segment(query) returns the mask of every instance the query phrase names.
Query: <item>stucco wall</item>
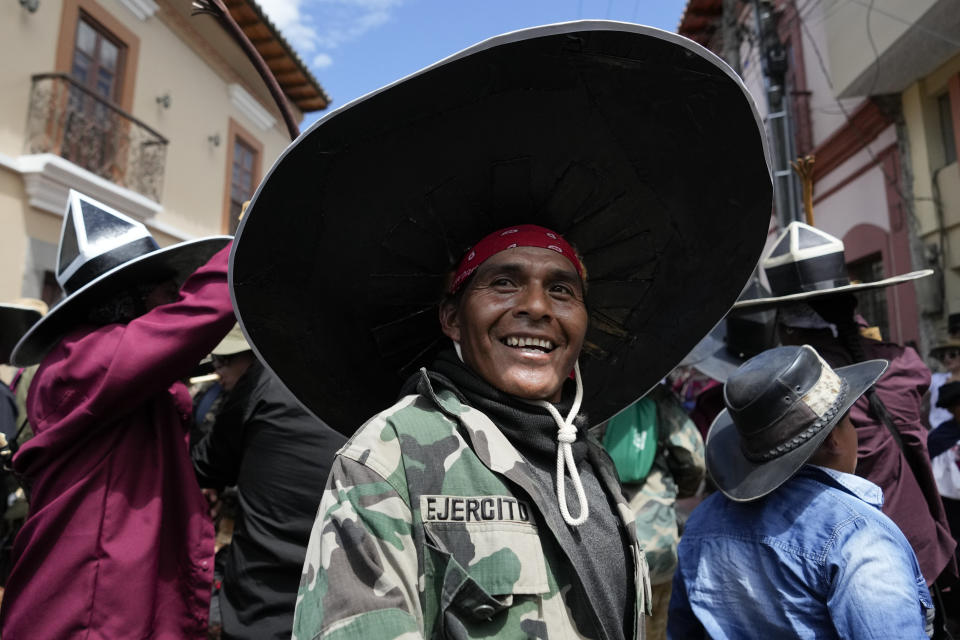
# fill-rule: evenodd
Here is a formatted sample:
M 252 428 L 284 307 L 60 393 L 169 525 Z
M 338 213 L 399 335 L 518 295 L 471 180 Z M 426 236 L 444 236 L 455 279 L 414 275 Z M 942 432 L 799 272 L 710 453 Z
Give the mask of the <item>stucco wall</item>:
M 874 166 L 831 195 L 817 202 L 815 209 L 815 221 L 817 227 L 839 238 L 843 238 L 851 228 L 859 224 L 870 224 L 889 232 L 890 228 L 887 200 L 885 194 L 885 177 L 880 166 Z
M 821 60 L 831 78 L 836 73 L 832 68 L 832 58 L 825 28 L 827 12 L 833 10 L 823 3 L 815 3 L 812 7 L 804 12 L 803 45 L 803 62 L 808 89 L 811 93 L 810 102 L 810 112 L 812 135 L 812 142 L 815 147 L 825 141 L 832 133 L 845 124 L 847 120 L 843 112 L 852 113 L 861 100 L 855 99 L 836 100 L 831 81 L 821 67 Z
M 260 177 L 290 142 L 280 120 L 266 132 L 231 104 L 227 80 L 206 64 L 196 51 L 157 18 L 148 21 L 141 30 L 141 69 L 135 101 L 136 113 L 169 139 L 161 216 L 163 221 L 191 235 L 202 235 L 223 232 L 224 186 L 228 180 L 227 153 L 231 141 L 227 139 L 229 118 L 234 118 L 263 145 L 262 169 Z M 156 97 L 167 93 L 171 96 L 171 108 L 165 109 L 156 104 Z M 220 143 L 217 147 L 209 141 L 209 136 L 219 136 Z
M 228 87 L 234 82 L 258 92 L 251 84 L 251 68 L 232 69 L 227 64 L 236 64 L 238 52 L 214 52 L 197 35 L 203 24 L 191 22 L 163 7 L 153 16 L 143 21 L 117 0 L 95 0 L 96 4 L 138 38 L 138 56 L 130 114 L 168 139 L 160 212 L 146 222 L 159 243 L 166 246 L 181 239 L 224 232 L 225 197 L 229 180 L 228 153 L 232 143 L 227 134 L 231 120 L 254 138 L 261 149 L 259 180 L 290 141 L 275 106 L 255 96 L 261 106 L 277 118 L 276 124 L 265 131 L 232 102 Z M 53 267 L 49 251 L 31 251 L 31 238 L 40 243 L 57 243 L 63 215 L 35 209 L 28 205 L 22 176 L 15 171 L 16 158 L 24 154 L 29 98 L 32 74 L 54 72 L 64 0 L 42 0 L 36 13 L 29 13 L 14 1 L 0 3 L 0 87 L 0 237 L 0 300 L 36 293 L 34 272 Z M 157 97 L 168 93 L 172 102 L 167 109 L 157 103 Z M 211 135 L 219 138 L 219 146 L 210 142 Z
M 956 55 L 930 74 L 911 85 L 902 95 L 903 116 L 908 137 L 914 207 L 918 223 L 918 233 L 923 244 L 942 252 L 944 299 L 943 317 L 950 313 L 960 312 L 960 166 L 955 162 L 945 165 L 940 119 L 936 98 L 946 92 L 949 79 L 960 72 L 960 55 Z
M 0 67 L 0 152 L 11 157 L 23 153 L 24 139 L 32 74 L 50 72 L 54 67 L 55 44 L 59 27 L 61 2 L 57 0 L 43 0 L 35 13 L 29 13 L 15 1 L 0 2 L 0 53 L 3 61 Z
M 26 218 L 29 208 L 26 204 L 23 189 L 23 184 L 19 174 L 0 166 L 0 302 L 10 300 L 21 296 L 20 285 L 26 251 Z
M 935 4 L 937 0 L 874 0 L 868 4 L 843 0 L 822 0 L 821 11 L 830 18 L 823 21 L 828 51 L 829 63 L 834 86 L 839 93 L 873 65 L 876 59 L 875 49 L 882 54 Z M 870 27 L 868 37 L 867 22 L 869 17 Z
M 233 105 L 228 92 L 228 85 L 232 78 L 225 78 L 164 22 L 159 14 L 142 21 L 117 0 L 98 0 L 99 4 L 140 39 L 132 115 L 169 139 L 161 204 L 163 209 L 156 219 L 189 235 L 202 235 L 221 231 L 225 183 L 228 179 L 227 150 L 230 141 L 226 140 L 228 119 L 232 117 L 264 145 L 261 165 L 265 171 L 290 141 L 280 121 L 265 132 Z M 14 2 L 0 3 L 0 51 L 7 61 L 17 60 L 0 66 L 0 141 L 0 152 L 12 157 L 23 153 L 31 74 L 53 71 L 63 3 L 57 0 L 44 0 L 36 13 L 30 14 Z M 170 94 L 171 106 L 166 110 L 156 102 L 157 96 Z M 207 138 L 219 134 L 220 146 L 210 144 Z M 264 108 L 275 111 L 268 103 Z

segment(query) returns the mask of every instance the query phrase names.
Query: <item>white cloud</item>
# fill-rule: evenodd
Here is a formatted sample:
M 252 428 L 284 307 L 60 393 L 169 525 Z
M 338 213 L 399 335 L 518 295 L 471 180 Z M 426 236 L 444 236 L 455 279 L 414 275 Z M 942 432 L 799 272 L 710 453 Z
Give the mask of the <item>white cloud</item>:
M 329 67 L 333 60 L 328 52 L 343 44 L 356 39 L 390 20 L 392 12 L 400 6 L 404 0 L 256 0 L 266 14 L 302 56 L 312 55 L 312 67 L 321 68 Z
M 315 68 L 322 69 L 329 67 L 333 64 L 333 58 L 329 54 L 325 53 L 319 53 L 312 59 L 311 66 Z

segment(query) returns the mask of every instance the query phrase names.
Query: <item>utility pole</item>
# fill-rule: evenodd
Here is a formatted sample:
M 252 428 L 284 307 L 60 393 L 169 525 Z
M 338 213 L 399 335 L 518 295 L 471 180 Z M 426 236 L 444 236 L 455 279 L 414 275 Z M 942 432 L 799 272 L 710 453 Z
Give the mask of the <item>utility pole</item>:
M 739 17 L 741 0 L 723 0 L 722 7 L 722 57 L 738 75 L 742 73 L 740 56 Z
M 796 155 L 792 125 L 786 95 L 786 75 L 788 68 L 787 51 L 780 39 L 778 31 L 779 14 L 775 11 L 772 0 L 753 0 L 754 11 L 762 70 L 765 82 L 768 108 L 767 122 L 773 162 L 774 190 L 777 217 L 782 226 L 800 218 L 798 191 L 791 164 Z

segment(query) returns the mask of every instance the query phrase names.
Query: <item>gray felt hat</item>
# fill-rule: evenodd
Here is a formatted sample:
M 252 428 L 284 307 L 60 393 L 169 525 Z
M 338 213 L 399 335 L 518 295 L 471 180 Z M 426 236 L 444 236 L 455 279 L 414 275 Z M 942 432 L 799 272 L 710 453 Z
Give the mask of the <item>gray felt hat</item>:
M 811 346 L 781 346 L 764 352 L 747 361 L 727 381 L 724 388 L 725 408 L 715 419 L 708 432 L 706 444 L 706 464 L 708 472 L 721 491 L 733 501 L 747 502 L 769 494 L 793 476 L 814 453 L 853 404 L 886 371 L 887 360 L 871 360 L 833 370 Z

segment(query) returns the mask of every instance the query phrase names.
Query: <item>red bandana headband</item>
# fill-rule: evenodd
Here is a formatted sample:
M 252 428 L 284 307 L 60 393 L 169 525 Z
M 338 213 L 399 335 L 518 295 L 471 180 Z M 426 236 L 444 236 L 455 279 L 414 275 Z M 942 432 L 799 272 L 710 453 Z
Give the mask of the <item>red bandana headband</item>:
M 568 259 L 582 279 L 584 275 L 583 267 L 572 246 L 559 234 L 540 226 L 527 224 L 509 227 L 494 232 L 481 239 L 464 257 L 459 264 L 449 290 L 449 294 L 455 294 L 478 267 L 495 254 L 505 250 L 520 247 L 533 247 L 549 249 L 559 253 Z

